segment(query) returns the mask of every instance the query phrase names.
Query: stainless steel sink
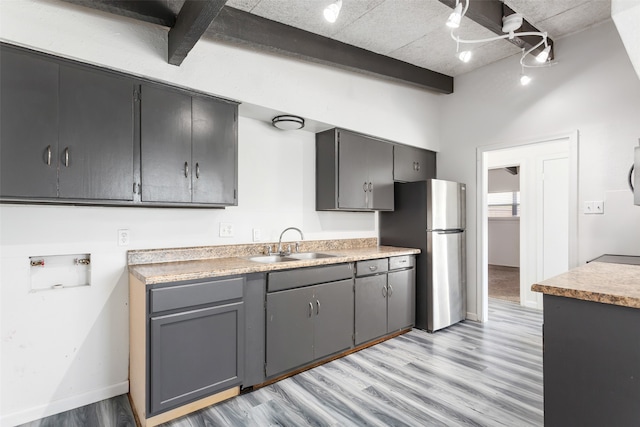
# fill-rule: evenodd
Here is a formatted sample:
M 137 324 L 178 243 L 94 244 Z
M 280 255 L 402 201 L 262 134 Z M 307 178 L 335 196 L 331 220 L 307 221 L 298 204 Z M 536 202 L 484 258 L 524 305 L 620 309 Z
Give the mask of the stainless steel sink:
M 337 255 L 328 254 L 322 253 L 310 252 L 307 252 L 303 253 L 291 253 L 288 257 L 297 259 L 301 260 L 314 259 L 329 258 L 339 256 Z
M 258 256 L 248 257 L 247 259 L 251 261 L 263 263 L 274 263 L 292 261 L 296 261 L 300 259 L 279 255 L 265 255 L 263 256 Z

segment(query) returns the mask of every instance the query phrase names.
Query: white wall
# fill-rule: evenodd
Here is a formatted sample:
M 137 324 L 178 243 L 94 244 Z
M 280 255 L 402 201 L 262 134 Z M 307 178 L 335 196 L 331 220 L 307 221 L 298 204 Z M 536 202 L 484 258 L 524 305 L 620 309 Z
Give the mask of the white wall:
M 468 235 L 467 243 L 468 291 L 468 306 L 470 311 L 477 307 L 476 252 L 477 215 L 476 208 L 476 151 L 478 147 L 543 139 L 548 136 L 579 131 L 579 201 L 605 200 L 605 215 L 579 215 L 579 261 L 583 262 L 605 252 L 640 255 L 640 207 L 633 206 L 631 193 L 627 189 L 626 176 L 632 161 L 633 149 L 640 133 L 640 84 L 613 24 L 609 22 L 555 42 L 558 65 L 533 71 L 533 83 L 526 87 L 520 86 L 518 79 L 520 71 L 519 57 L 512 57 L 456 78 L 454 93 L 443 100 L 442 149 L 438 158 L 438 177 L 467 183 Z
M 513 267 L 519 267 L 520 263 L 520 220 L 517 216 L 513 218 L 489 218 L 488 223 L 488 264 Z
M 496 169 L 490 169 L 488 172 L 488 193 L 501 192 L 515 192 L 520 191 L 520 174 L 514 175 L 506 171 L 505 167 L 501 167 Z

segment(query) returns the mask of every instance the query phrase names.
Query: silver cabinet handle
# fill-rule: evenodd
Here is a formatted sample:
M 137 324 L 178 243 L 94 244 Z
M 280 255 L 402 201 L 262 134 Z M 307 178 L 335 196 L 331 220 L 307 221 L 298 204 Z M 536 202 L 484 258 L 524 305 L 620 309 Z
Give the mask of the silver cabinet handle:
M 369 266 L 369 270 L 372 271 L 376 271 L 378 268 L 378 266 L 376 265 L 371 265 L 373 266 Z
M 384 286 L 382 288 L 382 295 L 385 299 L 387 296 L 387 288 L 388 287 Z
M 420 171 L 420 163 L 418 162 L 416 162 L 416 171 Z
M 199 163 L 196 163 L 196 178 L 199 179 L 200 177 L 200 172 Z
M 46 162 L 47 166 L 50 166 L 51 164 L 51 155 L 52 157 L 51 145 L 48 145 L 46 151 L 47 149 L 47 158 Z
M 320 305 L 320 304 L 319 300 L 316 300 L 317 309 L 316 310 L 316 315 L 319 315 Z
M 388 285 L 388 296 L 391 297 L 393 293 L 393 289 L 391 285 Z
M 368 191 L 371 192 L 372 192 L 372 189 L 373 187 L 371 182 L 369 182 L 368 185 Z
M 188 162 L 185 162 L 184 167 L 184 174 L 185 178 L 188 178 L 189 173 L 189 169 Z
M 313 313 L 313 305 L 310 301 L 309 303 L 309 317 L 311 317 Z
M 363 187 L 364 192 L 366 193 L 367 191 L 367 182 L 364 182 Z
M 66 147 L 65 150 L 65 167 L 69 167 L 69 147 Z

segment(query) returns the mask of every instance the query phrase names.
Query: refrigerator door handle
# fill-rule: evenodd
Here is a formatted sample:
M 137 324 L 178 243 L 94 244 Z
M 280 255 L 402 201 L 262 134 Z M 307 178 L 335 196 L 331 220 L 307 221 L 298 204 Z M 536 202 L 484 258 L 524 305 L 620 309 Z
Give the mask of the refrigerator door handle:
M 454 234 L 461 233 L 465 230 L 463 229 L 452 229 L 448 230 L 431 230 L 435 233 L 440 234 Z

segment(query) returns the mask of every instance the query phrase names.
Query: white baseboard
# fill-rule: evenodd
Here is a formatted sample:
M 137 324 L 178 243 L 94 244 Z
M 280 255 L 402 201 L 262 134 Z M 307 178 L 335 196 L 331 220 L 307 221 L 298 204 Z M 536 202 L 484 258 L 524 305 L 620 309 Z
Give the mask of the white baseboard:
M 467 320 L 475 321 L 478 322 L 479 320 L 479 318 L 477 314 L 475 313 L 467 312 L 466 317 Z
M 82 394 L 51 402 L 24 410 L 0 416 L 0 425 L 4 427 L 12 427 L 63 412 L 80 407 L 103 400 L 123 394 L 128 393 L 129 389 L 129 382 L 125 381 L 102 389 L 95 390 Z

